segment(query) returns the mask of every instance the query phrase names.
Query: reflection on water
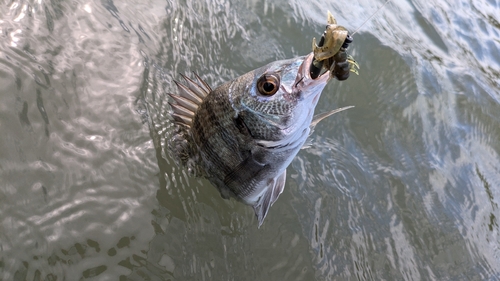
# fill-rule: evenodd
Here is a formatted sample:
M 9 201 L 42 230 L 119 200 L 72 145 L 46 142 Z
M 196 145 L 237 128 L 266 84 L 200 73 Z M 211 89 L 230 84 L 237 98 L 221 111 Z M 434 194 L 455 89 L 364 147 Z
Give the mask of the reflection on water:
M 274 60 L 293 57 L 310 52 L 311 38 L 322 33 L 327 8 L 341 24 L 353 31 L 383 3 L 362 1 L 347 4 L 337 1 L 318 2 L 222 1 L 186 1 L 69 2 L 13 1 L 0 5 L 0 131 L 0 280 L 283 280 L 403 280 L 434 280 L 453 279 L 494 280 L 500 277 L 499 195 L 500 109 L 500 5 L 494 1 L 392 1 L 355 34 L 351 52 L 361 66 L 360 75 L 341 83 L 334 81 L 324 90 L 317 112 L 352 104 L 356 107 L 318 125 L 307 149 L 301 151 L 288 170 L 287 187 L 259 230 L 251 209 L 233 200 L 224 200 L 206 180 L 193 178 L 154 148 L 158 137 L 150 124 L 143 97 L 175 90 L 172 80 L 193 69 L 214 86 Z
M 131 271 L 124 268 L 111 267 L 110 264 L 118 264 L 145 250 L 153 232 L 147 219 L 151 211 L 142 206 L 154 204 L 155 183 L 149 179 L 158 172 L 153 162 L 146 157 L 154 158 L 146 129 L 131 116 L 135 115 L 131 90 L 140 85 L 141 57 L 128 55 L 136 52 L 134 43 L 118 37 L 105 39 L 122 28 L 103 26 L 93 13 L 101 9 L 100 20 L 105 19 L 106 11 L 103 7 L 68 3 L 57 6 L 46 4 L 12 3 L 2 6 L 2 34 L 7 40 L 1 42 L 2 111 L 1 126 L 5 136 L 1 143 L 1 158 L 0 223 L 0 280 L 59 280 L 65 277 L 72 280 L 95 275 L 116 277 Z M 130 242 L 124 245 L 122 241 L 129 238 Z M 110 57 L 114 49 L 119 54 Z

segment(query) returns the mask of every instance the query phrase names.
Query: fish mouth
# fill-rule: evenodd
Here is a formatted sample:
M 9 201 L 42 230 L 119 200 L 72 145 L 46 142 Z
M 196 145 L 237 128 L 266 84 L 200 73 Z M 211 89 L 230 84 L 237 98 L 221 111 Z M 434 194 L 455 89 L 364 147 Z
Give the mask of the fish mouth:
M 311 53 L 307 55 L 305 59 L 300 68 L 301 68 L 300 71 L 304 78 L 315 81 L 322 82 L 328 82 L 328 81 L 330 77 L 330 70 L 323 68 L 320 70 L 323 72 L 318 75 L 313 73 L 311 66 L 313 65 L 314 55 L 315 54 L 311 52 Z
M 307 55 L 301 65 L 300 65 L 295 83 L 295 87 L 301 89 L 313 88 L 317 86 L 325 86 L 331 78 L 329 69 L 325 71 L 322 69 L 324 72 L 317 75 L 312 75 L 311 66 L 313 62 L 314 58 L 314 53 L 311 53 Z

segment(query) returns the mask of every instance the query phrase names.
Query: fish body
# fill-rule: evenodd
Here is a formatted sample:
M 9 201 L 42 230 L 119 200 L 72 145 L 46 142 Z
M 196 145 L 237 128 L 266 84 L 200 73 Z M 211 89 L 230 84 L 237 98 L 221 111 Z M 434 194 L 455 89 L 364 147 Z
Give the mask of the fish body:
M 328 12 L 326 29 L 317 45 L 313 38 L 313 51 L 308 55 L 291 59 L 272 62 L 238 77 L 213 89 L 195 73 L 193 79 L 182 75 L 185 81 L 181 83 L 174 81 L 178 91 L 167 95 L 155 95 L 162 86 L 161 80 L 153 79 L 147 81 L 153 83 L 144 96 L 147 115 L 155 147 L 161 150 L 161 156 L 167 159 L 167 153 L 193 175 L 206 178 L 217 187 L 224 198 L 235 198 L 253 207 L 260 226 L 272 205 L 283 191 L 285 184 L 287 168 L 317 124 L 329 116 L 352 107 L 348 106 L 313 116 L 317 103 L 324 88 L 330 79 L 344 80 L 349 77 L 349 71 L 358 74 L 359 65 L 345 52 L 352 40 L 345 28 L 338 26 L 333 16 Z M 164 77 L 161 70 L 156 77 Z
M 233 197 L 253 207 L 260 227 L 270 207 L 277 199 L 284 189 L 287 167 L 299 151 L 310 134 L 314 111 L 322 91 L 331 77 L 328 71 L 313 79 L 309 70 L 315 54 L 311 53 L 309 55 L 292 59 L 273 62 L 245 74 L 212 90 L 198 75 L 193 79 L 184 76 L 185 83 L 176 82 L 179 92 L 170 94 L 170 116 L 174 121 L 175 129 L 168 139 L 169 153 L 197 175 L 206 178 L 217 187 L 224 198 Z

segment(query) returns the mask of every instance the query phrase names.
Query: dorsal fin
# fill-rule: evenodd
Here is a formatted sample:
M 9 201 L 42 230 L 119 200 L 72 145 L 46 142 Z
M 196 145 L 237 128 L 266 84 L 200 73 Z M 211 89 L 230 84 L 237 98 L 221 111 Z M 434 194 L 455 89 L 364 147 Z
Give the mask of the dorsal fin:
M 211 87 L 201 78 L 196 74 L 198 73 L 193 72 L 193 73 L 197 79 L 198 80 L 198 84 L 203 87 L 205 91 L 209 93 L 210 92 L 212 91 Z
M 211 91 L 211 87 L 195 73 L 196 81 L 184 75 L 180 74 L 185 81 L 184 84 L 174 81 L 179 91 L 175 94 L 168 94 L 174 102 L 168 102 L 172 110 L 171 116 L 174 120 L 176 124 L 191 127 L 193 118 L 198 108 L 206 97 Z

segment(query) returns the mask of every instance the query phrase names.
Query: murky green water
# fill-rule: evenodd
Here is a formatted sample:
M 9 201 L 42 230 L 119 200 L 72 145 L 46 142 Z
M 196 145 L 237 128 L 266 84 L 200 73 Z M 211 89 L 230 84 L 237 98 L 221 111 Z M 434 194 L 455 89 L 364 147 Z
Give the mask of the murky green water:
M 214 86 L 271 61 L 307 54 L 311 49 L 311 40 L 324 30 L 327 9 L 333 12 L 339 23 L 353 31 L 382 5 L 381 1 L 191 1 L 3 1 L 0 8 L 0 280 L 496 280 L 500 278 L 500 38 L 500 2 L 496 0 L 452 1 L 393 0 L 357 33 L 349 50 L 361 66 L 360 74 L 342 82 L 332 81 L 324 91 L 316 112 L 349 105 L 356 107 L 319 124 L 311 138 L 311 147 L 301 151 L 288 170 L 287 187 L 259 230 L 252 209 L 232 200 L 224 200 L 207 181 L 190 177 L 155 148 L 145 113 L 143 95 L 152 92 L 176 90 L 171 80 L 180 78 L 179 73 L 195 71 Z M 152 80 L 163 82 L 164 90 L 151 88 Z

